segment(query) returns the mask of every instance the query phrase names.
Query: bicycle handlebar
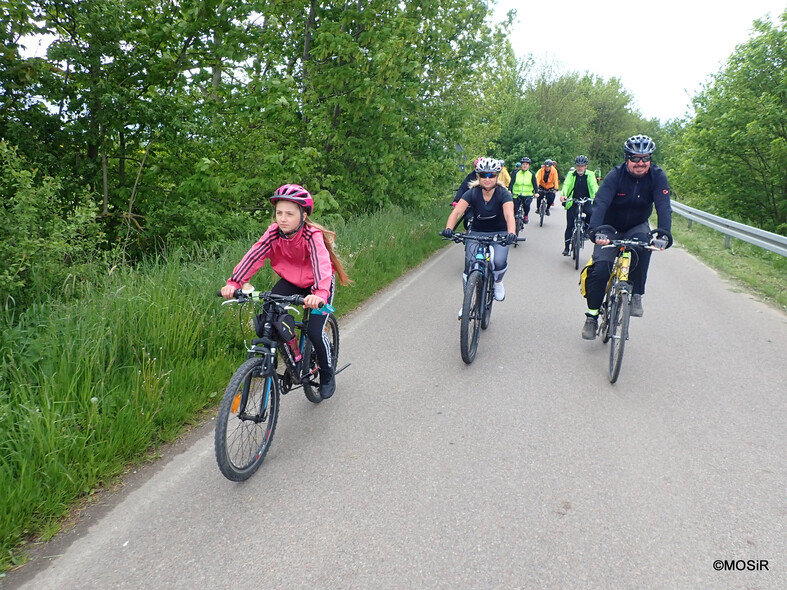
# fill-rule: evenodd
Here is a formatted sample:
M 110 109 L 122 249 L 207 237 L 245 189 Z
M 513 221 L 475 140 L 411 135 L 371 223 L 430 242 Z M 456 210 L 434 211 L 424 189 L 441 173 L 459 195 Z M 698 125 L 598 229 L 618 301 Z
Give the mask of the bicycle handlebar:
M 625 239 L 611 239 L 609 244 L 601 246 L 604 247 L 642 247 L 651 250 L 658 250 L 670 248 L 674 242 L 672 234 L 666 230 L 657 228 L 650 231 L 648 235 L 650 235 L 650 239 L 645 241 L 637 237 Z M 618 233 L 613 226 L 607 225 L 603 225 L 590 230 L 589 234 L 594 244 L 596 237 L 602 235 Z M 659 238 L 667 241 L 663 247 L 654 246 L 654 242 Z
M 245 292 L 241 289 L 236 289 L 233 294 L 233 298 L 226 301 L 226 303 L 235 302 L 245 302 L 257 299 L 264 302 L 269 301 L 284 304 L 291 304 L 301 306 L 304 304 L 305 297 L 301 295 L 280 295 L 267 291 L 261 292 L 254 290 L 250 292 Z M 222 296 L 221 291 L 215 293 L 220 297 Z M 324 303 L 319 306 L 322 307 Z
M 449 239 L 443 236 L 442 240 L 450 240 L 459 243 L 464 243 L 469 240 L 477 242 L 483 245 L 489 245 L 494 242 L 503 243 L 507 240 L 507 234 L 497 234 L 492 236 L 488 236 L 458 232 L 456 232 Z M 520 238 L 517 236 L 512 243 L 517 243 L 520 239 L 524 240 L 524 238 Z

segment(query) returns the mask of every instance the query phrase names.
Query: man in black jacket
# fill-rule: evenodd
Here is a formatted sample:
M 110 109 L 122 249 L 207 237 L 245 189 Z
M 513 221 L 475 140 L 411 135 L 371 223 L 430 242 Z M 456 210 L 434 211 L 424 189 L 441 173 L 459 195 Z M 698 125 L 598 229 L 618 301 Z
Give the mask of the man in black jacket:
M 593 252 L 593 263 L 585 283 L 588 309 L 582 335 L 583 339 L 595 340 L 598 323 L 598 316 L 612 264 L 617 252 L 615 248 L 601 248 L 613 239 L 624 239 L 646 234 L 650 231 L 648 220 L 655 206 L 657 212 L 659 229 L 671 230 L 670 188 L 665 173 L 651 162 L 651 155 L 655 149 L 655 143 L 647 136 L 637 135 L 628 139 L 624 144 L 625 163 L 611 170 L 605 178 L 594 199 L 592 216 L 589 225 L 589 234 L 596 245 Z M 642 301 L 650 258 L 651 250 L 639 249 L 637 262 L 630 274 L 633 290 L 631 316 L 639 317 L 643 315 Z M 595 234 L 595 229 L 603 225 L 609 225 L 615 228 L 616 232 L 604 236 Z

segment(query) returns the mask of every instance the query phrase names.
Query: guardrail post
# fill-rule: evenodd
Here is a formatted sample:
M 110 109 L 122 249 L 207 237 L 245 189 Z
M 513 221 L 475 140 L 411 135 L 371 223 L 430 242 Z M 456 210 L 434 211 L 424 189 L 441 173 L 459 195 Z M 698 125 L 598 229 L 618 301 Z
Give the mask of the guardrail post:
M 729 235 L 725 235 L 724 245 L 728 250 L 731 246 L 730 247 L 731 242 L 731 239 Z

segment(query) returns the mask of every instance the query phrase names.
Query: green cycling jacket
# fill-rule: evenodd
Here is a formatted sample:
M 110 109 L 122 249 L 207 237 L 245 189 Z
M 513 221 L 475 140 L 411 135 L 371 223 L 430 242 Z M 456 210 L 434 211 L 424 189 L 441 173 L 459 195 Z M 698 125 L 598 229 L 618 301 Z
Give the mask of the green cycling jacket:
M 562 194 L 567 197 L 565 204 L 565 209 L 570 209 L 573 204 L 573 197 L 575 182 L 577 174 L 575 170 L 567 175 L 564 181 Z M 595 177 L 593 174 L 588 174 L 586 170 L 585 175 L 588 179 L 587 181 L 588 189 L 591 202 L 592 202 L 599 187 Z
M 529 169 L 525 171 L 520 170 L 516 172 L 513 185 L 509 188 L 514 195 L 521 195 L 530 196 L 534 194 L 534 180 L 533 182 L 534 175 L 532 171 Z

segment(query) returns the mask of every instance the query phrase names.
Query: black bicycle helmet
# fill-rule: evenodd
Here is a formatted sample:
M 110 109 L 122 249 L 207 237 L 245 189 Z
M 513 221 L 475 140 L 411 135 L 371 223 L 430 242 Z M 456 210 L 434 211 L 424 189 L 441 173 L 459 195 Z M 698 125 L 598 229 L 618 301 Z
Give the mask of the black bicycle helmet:
M 574 164 L 578 166 L 583 165 L 587 166 L 589 161 L 587 156 L 582 155 L 575 157 Z
M 553 165 L 553 161 L 550 159 L 546 159 L 544 163 L 544 166 L 551 166 Z
M 651 154 L 655 149 L 655 144 L 650 137 L 643 135 L 635 135 L 626 140 L 624 144 L 624 152 L 627 155 L 642 154 Z
M 528 157 L 522 157 L 520 161 L 522 163 L 531 163 L 531 159 Z

